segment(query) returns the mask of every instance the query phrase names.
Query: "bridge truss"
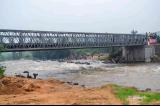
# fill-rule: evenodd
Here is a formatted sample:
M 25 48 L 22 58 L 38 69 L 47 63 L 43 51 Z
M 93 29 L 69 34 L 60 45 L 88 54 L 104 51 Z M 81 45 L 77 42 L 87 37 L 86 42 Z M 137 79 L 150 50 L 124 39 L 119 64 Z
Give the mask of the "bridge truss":
M 76 32 L 63 32 L 47 31 L 43 31 L 23 30 L 16 30 L 0 29 L 0 45 L 3 45 L 5 49 L 5 51 L 24 51 L 41 50 L 58 49 L 62 49 L 81 48 L 99 48 L 117 46 L 135 46 L 146 45 L 147 43 L 147 39 L 146 35 L 140 34 L 132 35 L 134 34 L 124 34 L 104 33 L 96 33 Z

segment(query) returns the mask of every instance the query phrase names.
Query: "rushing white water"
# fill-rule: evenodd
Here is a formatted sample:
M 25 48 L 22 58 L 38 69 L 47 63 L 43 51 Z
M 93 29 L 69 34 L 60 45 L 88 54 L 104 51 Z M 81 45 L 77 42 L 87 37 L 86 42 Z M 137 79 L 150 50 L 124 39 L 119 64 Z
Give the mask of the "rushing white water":
M 15 75 L 15 73 L 19 74 L 23 74 L 23 71 L 29 71 L 32 76 L 32 73 L 37 73 L 40 75 L 37 77 L 45 79 L 50 78 L 55 78 L 60 80 L 65 81 L 77 82 L 82 85 L 86 85 L 88 87 L 98 87 L 107 84 L 112 83 L 121 85 L 126 86 L 133 86 L 142 89 L 150 88 L 154 91 L 160 91 L 160 64 L 156 63 L 144 64 L 134 64 L 130 65 L 124 64 L 104 64 L 100 61 L 84 60 L 75 60 L 74 62 L 80 61 L 83 62 L 89 62 L 90 64 L 91 65 L 83 64 L 79 64 L 63 62 L 53 61 L 43 61 L 23 60 L 18 60 L 14 61 L 8 61 L 0 62 L 0 64 L 4 65 L 7 67 L 5 75 Z

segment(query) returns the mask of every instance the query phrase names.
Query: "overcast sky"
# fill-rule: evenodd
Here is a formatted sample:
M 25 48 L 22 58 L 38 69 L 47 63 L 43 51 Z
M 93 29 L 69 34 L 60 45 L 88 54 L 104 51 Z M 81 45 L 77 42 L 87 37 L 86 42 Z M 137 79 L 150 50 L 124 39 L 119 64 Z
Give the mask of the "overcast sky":
M 130 33 L 133 28 L 137 29 L 140 33 L 149 32 L 154 32 L 160 30 L 160 0 L 0 0 L 0 29 L 13 29 L 36 30 L 41 30 L 64 31 L 69 31 L 92 32 L 100 32 L 121 33 Z

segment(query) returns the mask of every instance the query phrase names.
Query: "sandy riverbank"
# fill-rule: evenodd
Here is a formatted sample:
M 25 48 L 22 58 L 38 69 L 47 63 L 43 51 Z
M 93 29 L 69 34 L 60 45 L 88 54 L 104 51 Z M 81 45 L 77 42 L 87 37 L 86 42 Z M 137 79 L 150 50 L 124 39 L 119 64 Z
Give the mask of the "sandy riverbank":
M 1 85 L 0 92 L 0 104 L 122 104 L 121 101 L 116 98 L 112 91 L 112 87 L 108 86 L 104 88 L 98 88 L 88 89 L 83 87 L 70 85 L 66 83 L 58 81 L 53 79 L 45 80 L 36 80 L 23 78 L 11 77 L 4 77 L 2 80 L 3 85 Z
M 15 77 L 3 77 L 2 79 L 1 77 L 0 90 L 0 105 L 7 105 L 11 104 L 15 105 L 24 104 L 31 105 L 31 104 L 35 105 L 42 104 L 47 104 L 47 105 L 51 104 L 62 105 L 62 104 L 67 105 L 77 105 L 75 104 L 82 105 L 111 105 L 118 104 L 116 105 L 128 104 L 132 105 L 135 104 L 135 105 L 144 103 L 149 104 L 160 104 L 160 93 L 155 93 L 143 91 L 139 91 L 135 88 L 129 87 L 123 87 L 115 85 L 108 85 L 96 88 L 86 88 L 83 86 L 75 85 L 53 79 L 43 80 L 39 79 L 35 80 L 36 79 L 31 79 Z

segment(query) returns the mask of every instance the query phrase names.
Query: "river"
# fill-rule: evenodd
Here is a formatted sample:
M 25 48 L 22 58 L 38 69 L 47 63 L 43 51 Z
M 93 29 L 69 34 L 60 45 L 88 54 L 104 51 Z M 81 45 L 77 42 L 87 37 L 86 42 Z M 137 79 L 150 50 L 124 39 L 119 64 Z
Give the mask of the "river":
M 53 61 L 41 61 L 25 60 L 21 59 L 23 60 L 6 61 L 0 62 L 0 64 L 1 64 L 7 67 L 6 70 L 5 74 L 11 76 L 16 74 L 14 73 L 21 74 L 25 71 L 29 71 L 32 76 L 32 73 L 39 73 L 38 78 L 44 79 L 53 78 L 63 81 L 67 81 L 79 83 L 80 85 L 84 85 L 87 87 L 99 87 L 103 85 L 113 83 L 111 84 L 116 84 L 126 86 L 130 86 L 135 87 L 141 90 L 145 90 L 147 88 L 151 88 L 153 92 L 154 91 L 160 91 L 160 64 L 158 63 L 151 63 L 131 64 L 105 64 L 100 61 L 88 60 L 74 60 L 74 62 L 80 61 L 81 62 L 89 62 L 90 64 L 91 65 L 83 64 L 79 64 L 63 62 Z M 27 74 L 22 74 L 25 75 Z

